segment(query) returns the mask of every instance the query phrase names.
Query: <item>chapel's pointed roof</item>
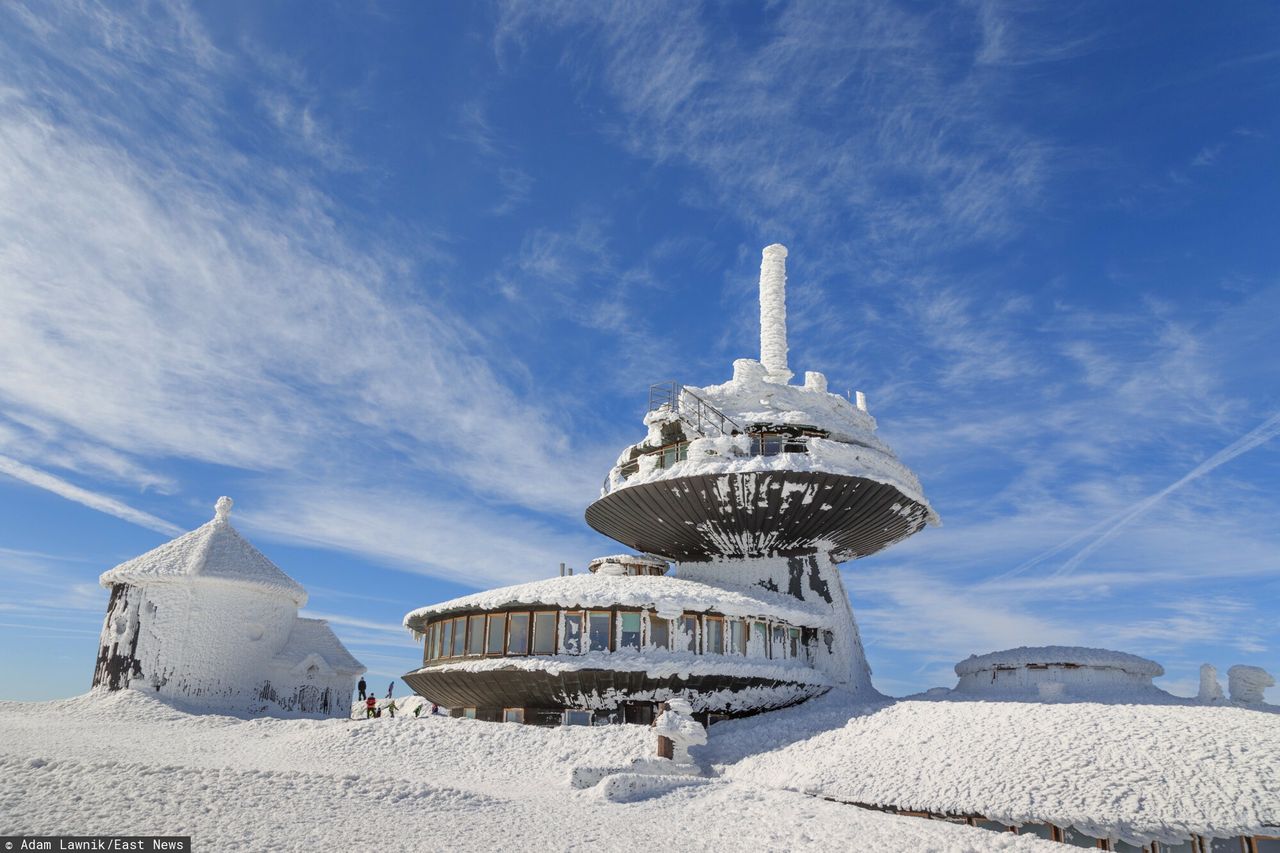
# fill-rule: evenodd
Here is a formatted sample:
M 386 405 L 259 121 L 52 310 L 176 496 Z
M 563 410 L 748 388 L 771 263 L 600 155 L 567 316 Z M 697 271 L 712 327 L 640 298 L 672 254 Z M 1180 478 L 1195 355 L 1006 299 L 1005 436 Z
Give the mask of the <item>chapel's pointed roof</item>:
M 306 604 L 308 596 L 304 588 L 285 573 L 236 531 L 231 525 L 228 518 L 232 504 L 231 498 L 223 496 L 217 502 L 213 520 L 146 553 L 123 563 L 101 575 L 100 583 L 107 587 L 119 583 L 142 585 L 159 582 L 181 582 L 194 576 L 254 587 L 290 598 L 300 607 Z

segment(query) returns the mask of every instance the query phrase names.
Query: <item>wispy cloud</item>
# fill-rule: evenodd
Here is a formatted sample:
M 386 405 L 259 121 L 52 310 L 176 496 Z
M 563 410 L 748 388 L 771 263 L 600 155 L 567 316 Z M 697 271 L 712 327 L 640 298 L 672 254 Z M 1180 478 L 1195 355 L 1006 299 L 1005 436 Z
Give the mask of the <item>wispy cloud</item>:
M 181 529 L 175 525 L 151 514 L 131 507 L 116 499 L 79 487 L 60 478 L 0 454 L 0 472 L 33 486 L 46 490 L 85 506 L 147 528 L 172 535 L 180 533 Z

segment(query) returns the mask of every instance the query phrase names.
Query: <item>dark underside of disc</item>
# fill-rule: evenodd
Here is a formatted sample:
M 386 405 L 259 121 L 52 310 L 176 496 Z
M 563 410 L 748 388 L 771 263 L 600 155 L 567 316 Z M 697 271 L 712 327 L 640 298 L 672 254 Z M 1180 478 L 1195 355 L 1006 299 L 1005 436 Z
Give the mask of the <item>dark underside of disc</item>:
M 684 562 L 706 561 L 720 557 L 741 558 L 831 551 L 838 562 L 868 555 L 917 532 L 926 524 L 926 509 L 892 486 L 863 478 L 822 472 L 772 471 L 753 473 L 713 474 L 663 480 L 619 488 L 588 506 L 585 519 L 591 527 L 633 549 Z

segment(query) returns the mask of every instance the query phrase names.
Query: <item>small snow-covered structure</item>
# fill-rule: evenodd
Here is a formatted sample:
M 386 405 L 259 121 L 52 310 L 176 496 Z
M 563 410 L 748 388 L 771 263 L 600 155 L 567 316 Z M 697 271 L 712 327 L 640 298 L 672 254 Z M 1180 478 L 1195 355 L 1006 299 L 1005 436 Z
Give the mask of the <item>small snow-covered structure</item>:
M 1058 646 L 1019 647 L 1019 648 L 972 656 L 956 664 L 955 671 L 960 678 L 955 691 L 962 694 L 998 695 L 1034 695 L 1047 699 L 1071 696 L 1089 696 L 1101 693 L 1161 691 L 1153 685 L 1153 679 L 1165 674 L 1161 664 L 1128 653 L 1094 648 Z
M 689 753 L 689 747 L 707 744 L 707 730 L 692 717 L 693 710 L 688 701 L 681 697 L 674 697 L 667 701 L 665 708 L 655 721 L 654 727 L 659 739 L 659 755 L 679 765 L 692 764 Z
M 103 690 L 134 689 L 152 692 L 198 707 L 233 713 L 268 713 L 273 711 L 322 716 L 345 716 L 355 679 L 366 670 L 346 649 L 325 621 L 298 617 L 298 609 L 307 602 L 307 592 L 238 533 L 228 521 L 232 500 L 224 496 L 217 501 L 214 520 L 100 575 L 100 583 L 112 591 L 101 634 L 92 687 Z

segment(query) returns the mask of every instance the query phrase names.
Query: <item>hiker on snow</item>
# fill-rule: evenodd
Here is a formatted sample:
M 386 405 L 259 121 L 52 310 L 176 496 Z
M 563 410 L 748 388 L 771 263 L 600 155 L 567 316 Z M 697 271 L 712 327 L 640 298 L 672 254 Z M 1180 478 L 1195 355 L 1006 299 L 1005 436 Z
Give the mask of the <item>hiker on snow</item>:
M 392 701 L 386 706 L 388 711 L 391 718 L 394 718 L 397 707 L 394 701 Z
M 377 702 L 376 698 L 371 695 L 366 698 L 366 718 L 374 718 Z
M 389 686 L 386 695 L 386 699 L 391 699 L 393 694 L 394 686 L 394 681 Z
M 366 698 L 366 694 L 367 686 L 365 681 L 362 676 L 357 685 L 359 700 L 364 701 Z

